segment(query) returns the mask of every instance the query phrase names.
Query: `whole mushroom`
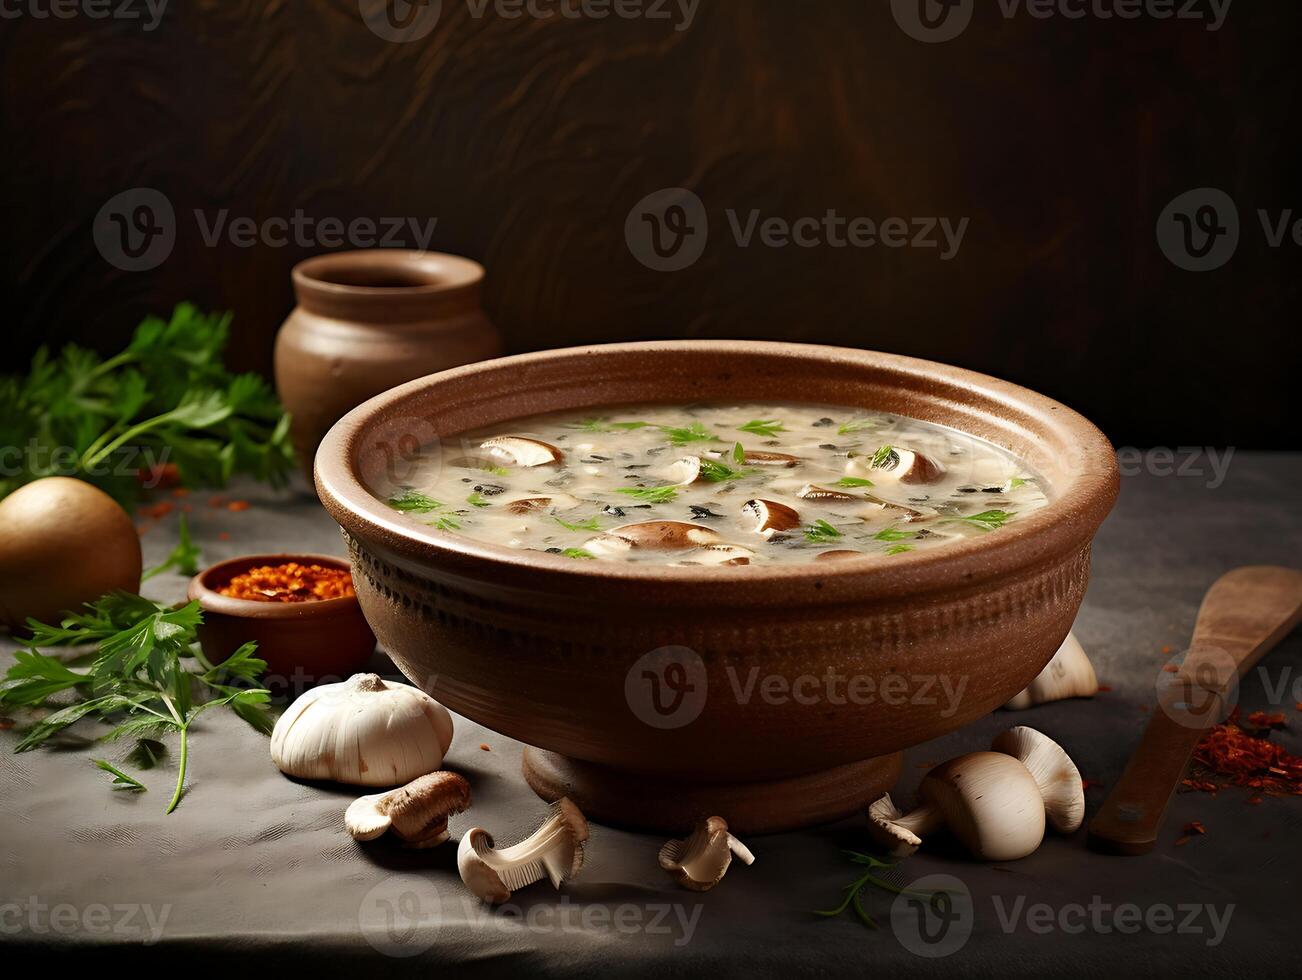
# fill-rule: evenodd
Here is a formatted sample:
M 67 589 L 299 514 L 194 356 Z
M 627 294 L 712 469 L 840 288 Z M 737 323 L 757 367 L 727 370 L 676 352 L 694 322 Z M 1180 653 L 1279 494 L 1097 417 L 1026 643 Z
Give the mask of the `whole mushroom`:
M 1088 657 L 1074 634 L 1070 632 L 1053 657 L 1025 689 L 1007 702 L 1003 708 L 1010 710 L 1023 710 L 1039 704 L 1077 697 L 1091 697 L 1098 692 L 1099 686 L 1095 671 Z
M 995 738 L 991 751 L 969 753 L 938 766 L 927 774 L 918 790 L 920 806 L 905 815 L 886 794 L 871 805 L 868 812 L 871 833 L 875 840 L 897 858 L 914 853 L 925 837 L 945 827 L 975 858 L 990 861 L 1015 860 L 1036 851 L 1043 838 L 1046 821 L 1060 833 L 1071 833 L 1082 825 L 1085 793 L 1080 775 L 1067 753 L 1049 737 L 1021 725 Z
M 430 848 L 448 840 L 448 818 L 469 808 L 471 799 L 469 783 L 462 777 L 452 772 L 440 771 L 422 776 L 400 788 L 386 793 L 364 796 L 354 801 L 345 811 L 345 826 L 353 838 L 360 841 L 371 841 L 390 831 L 411 848 Z

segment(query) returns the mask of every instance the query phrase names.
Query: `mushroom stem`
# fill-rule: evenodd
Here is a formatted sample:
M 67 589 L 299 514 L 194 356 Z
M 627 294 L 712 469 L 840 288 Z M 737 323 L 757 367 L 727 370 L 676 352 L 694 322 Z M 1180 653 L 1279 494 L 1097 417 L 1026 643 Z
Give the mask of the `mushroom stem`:
M 1036 705 L 1076 697 L 1091 697 L 1098 692 L 1099 687 L 1095 671 L 1088 657 L 1074 634 L 1070 632 L 1049 662 L 1024 690 L 1008 701 L 1003 708 L 1010 710 L 1023 710 Z
M 481 828 L 472 828 L 463 838 L 458 849 L 458 866 L 463 882 L 481 899 L 495 903 L 505 902 L 512 892 L 547 877 L 558 890 L 563 881 L 578 874 L 583 865 L 583 849 L 588 837 L 588 823 L 576 806 L 566 797 L 553 804 L 550 815 L 534 833 L 517 843 L 500 849 L 495 848 L 493 838 Z

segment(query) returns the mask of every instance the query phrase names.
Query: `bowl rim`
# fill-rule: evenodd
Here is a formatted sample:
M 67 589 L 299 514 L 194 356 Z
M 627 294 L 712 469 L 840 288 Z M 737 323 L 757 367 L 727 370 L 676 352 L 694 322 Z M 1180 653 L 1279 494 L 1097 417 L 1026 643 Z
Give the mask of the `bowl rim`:
M 377 542 L 427 569 L 442 561 L 450 572 L 487 576 L 507 571 L 530 576 L 522 584 L 529 590 L 554 582 L 557 591 L 608 590 L 656 582 L 669 588 L 709 586 L 715 603 L 745 596 L 771 602 L 775 584 L 826 589 L 825 597 L 907 596 L 923 591 L 972 585 L 1013 571 L 1041 565 L 1087 544 L 1112 507 L 1120 486 L 1114 447 L 1097 427 L 1067 406 L 1027 388 L 985 374 L 924 359 L 855 348 L 758 340 L 666 340 L 580 346 L 513 355 L 454 368 L 399 385 L 357 406 L 328 430 L 314 461 L 315 482 L 322 505 L 350 536 Z M 356 470 L 357 451 L 371 422 L 433 387 L 509 369 L 524 374 L 540 364 L 648 352 L 664 355 L 688 350 L 703 354 L 777 356 L 879 368 L 914 381 L 916 391 L 939 380 L 978 395 L 982 401 L 1025 412 L 1066 437 L 1085 462 L 1065 486 L 1057 487 L 1048 505 L 986 536 L 890 557 L 870 554 L 833 562 L 764 563 L 741 566 L 673 566 L 639 562 L 580 561 L 542 552 L 511 548 L 411 523 L 369 491 Z
M 199 601 L 203 611 L 244 618 L 269 619 L 297 619 L 307 616 L 322 616 L 360 606 L 356 595 L 291 603 L 245 599 L 221 594 L 210 582 L 236 566 L 247 568 L 263 565 L 276 565 L 291 562 L 326 565 L 352 572 L 348 560 L 340 557 L 313 553 L 252 553 L 226 559 L 209 566 L 191 578 L 187 593 L 191 601 Z

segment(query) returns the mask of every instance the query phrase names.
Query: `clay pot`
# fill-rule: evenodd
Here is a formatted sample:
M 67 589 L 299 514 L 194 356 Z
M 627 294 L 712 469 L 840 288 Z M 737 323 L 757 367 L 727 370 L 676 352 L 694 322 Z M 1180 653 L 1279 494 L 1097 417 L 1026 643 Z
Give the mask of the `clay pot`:
M 278 394 L 292 417 L 291 435 L 296 453 L 310 481 L 316 447 L 330 426 L 358 403 L 404 382 L 448 368 L 498 356 L 501 352 L 500 336 L 480 307 L 480 286 L 484 271 L 478 263 L 455 255 L 409 250 L 377 249 L 326 254 L 308 259 L 293 267 L 292 277 L 298 304 L 282 326 L 275 344 L 275 377 Z
M 258 643 L 257 656 L 268 663 L 266 681 L 278 693 L 285 688 L 301 694 L 301 687 L 344 680 L 365 666 L 375 649 L 375 638 L 361 611 L 356 596 L 295 603 L 253 600 L 223 595 L 219 590 L 237 575 L 252 568 L 294 562 L 346 569 L 347 563 L 335 557 L 310 554 L 245 555 L 212 565 L 191 580 L 187 598 L 199 601 L 205 619 L 197 631 L 202 650 L 211 663 L 221 663 L 248 641 Z
M 719 812 L 744 833 L 773 831 L 839 818 L 866 806 L 894 783 L 900 752 L 988 714 L 1033 679 L 1065 639 L 1086 590 L 1092 538 L 1115 500 L 1119 476 L 1111 444 L 1093 425 L 1064 406 L 1023 388 L 959 368 L 881 353 L 791 344 L 729 341 L 679 341 L 611 345 L 516 356 L 444 372 L 385 393 L 354 410 L 329 432 L 317 457 L 317 484 L 322 503 L 344 530 L 362 610 L 398 667 L 452 710 L 527 744 L 524 775 L 544 798 L 569 795 L 589 816 L 617 824 L 680 832 L 698 818 Z M 368 489 L 367 480 L 385 472 L 394 419 L 429 418 L 441 437 L 542 412 L 651 401 L 705 400 L 788 400 L 870 408 L 948 425 L 995 442 L 1022 458 L 1053 490 L 1050 503 L 999 530 L 937 549 L 828 562 L 710 567 L 583 561 L 485 543 L 418 524 L 391 510 Z M 825 696 L 817 680 L 830 673 L 860 682 Z

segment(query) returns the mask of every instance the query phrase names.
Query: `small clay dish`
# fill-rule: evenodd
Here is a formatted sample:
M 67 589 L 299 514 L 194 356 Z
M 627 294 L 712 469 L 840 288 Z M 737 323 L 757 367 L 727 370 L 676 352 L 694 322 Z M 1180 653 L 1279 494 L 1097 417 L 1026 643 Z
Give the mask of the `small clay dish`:
M 215 664 L 226 659 L 242 645 L 250 641 L 258 642 L 257 656 L 268 662 L 266 681 L 295 688 L 347 678 L 365 666 L 377 643 L 355 596 L 292 603 L 234 598 L 218 591 L 239 574 L 256 567 L 296 562 L 349 570 L 347 560 L 315 554 L 266 554 L 242 556 L 215 564 L 191 579 L 187 597 L 199 601 L 205 618 L 197 633 L 205 656 Z

